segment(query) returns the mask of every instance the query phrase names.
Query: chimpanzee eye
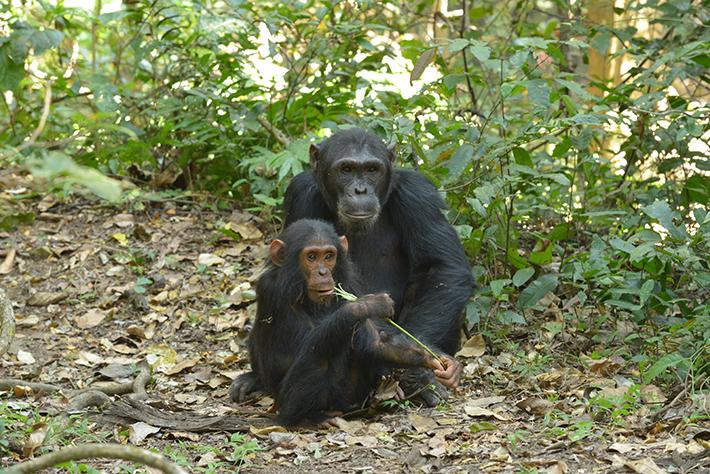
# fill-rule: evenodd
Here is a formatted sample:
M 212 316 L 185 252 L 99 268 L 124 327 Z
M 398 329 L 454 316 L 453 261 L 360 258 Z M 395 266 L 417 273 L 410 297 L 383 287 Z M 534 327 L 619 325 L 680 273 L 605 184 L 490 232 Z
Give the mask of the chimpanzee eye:
M 372 165 L 367 167 L 366 171 L 370 173 L 375 173 L 379 170 L 378 169 L 376 166 Z
M 342 172 L 346 173 L 350 173 L 352 171 L 352 167 L 349 165 L 344 165 L 342 168 Z
M 325 260 L 327 261 L 331 260 L 334 256 L 335 255 L 331 252 L 330 252 L 325 255 Z
M 308 253 L 307 255 L 307 259 L 312 262 L 316 260 L 316 256 L 315 253 Z

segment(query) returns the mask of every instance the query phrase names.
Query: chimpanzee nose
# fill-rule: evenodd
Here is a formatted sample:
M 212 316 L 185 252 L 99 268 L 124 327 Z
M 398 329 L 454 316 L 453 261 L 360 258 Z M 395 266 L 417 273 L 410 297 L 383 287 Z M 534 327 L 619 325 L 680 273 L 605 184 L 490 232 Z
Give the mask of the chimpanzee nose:
M 358 194 L 366 194 L 367 192 L 367 191 L 366 187 L 362 186 L 356 186 L 355 189 L 355 193 Z
M 323 276 L 327 274 L 327 269 L 324 267 L 320 267 L 318 270 L 319 275 Z

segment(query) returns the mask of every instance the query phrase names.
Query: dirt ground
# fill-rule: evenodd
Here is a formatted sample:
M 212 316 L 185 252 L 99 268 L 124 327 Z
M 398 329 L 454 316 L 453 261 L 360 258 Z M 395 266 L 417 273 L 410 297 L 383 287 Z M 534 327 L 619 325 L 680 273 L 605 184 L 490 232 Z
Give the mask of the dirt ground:
M 529 325 L 497 339 L 495 326 L 487 325 L 485 335 L 472 333 L 459 356 L 466 368 L 462 386 L 442 406 L 432 409 L 393 399 L 392 383 L 378 392 L 380 406 L 333 429 L 290 432 L 262 423 L 240 433 L 193 433 L 140 423 L 111 423 L 96 414 L 63 416 L 72 391 L 104 381 L 131 382 L 136 364 L 148 361 L 153 375 L 146 402 L 191 414 L 243 416 L 248 429 L 254 412 L 266 415 L 272 400 L 264 397 L 242 408 L 228 401 L 227 391 L 231 378 L 249 367 L 245 342 L 254 313 L 253 288 L 268 241 L 279 228 L 256 216 L 239 210 L 217 210 L 216 200 L 207 196 L 145 197 L 117 207 L 75 195 L 62 200 L 37 191 L 31 179 L 8 170 L 0 172 L 0 217 L 8 229 L 0 231 L 0 283 L 12 301 L 18 327 L 9 351 L 0 357 L 0 377 L 62 386 L 62 393 L 46 394 L 20 386 L 0 393 L 0 437 L 11 442 L 0 446 L 0 468 L 72 444 L 88 442 L 130 443 L 156 450 L 194 472 L 559 472 L 708 472 L 710 428 L 688 417 L 698 409 L 676 390 L 645 386 L 640 397 L 628 397 L 638 374 L 622 357 L 593 358 L 597 348 L 621 343 L 615 334 L 639 329 L 627 325 L 592 334 L 579 331 L 566 314 L 572 311 L 577 319 L 589 318 L 592 310 L 563 308 L 552 294 L 546 302 L 547 311 L 529 315 Z M 128 462 L 94 460 L 84 462 L 104 472 L 132 472 Z M 553 323 L 567 322 L 562 330 Z

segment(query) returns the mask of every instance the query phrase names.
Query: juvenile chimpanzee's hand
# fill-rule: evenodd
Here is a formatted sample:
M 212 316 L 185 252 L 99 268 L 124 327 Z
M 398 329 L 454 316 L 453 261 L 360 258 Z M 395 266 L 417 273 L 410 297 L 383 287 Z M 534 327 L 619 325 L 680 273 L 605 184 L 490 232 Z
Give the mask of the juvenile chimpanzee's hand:
M 394 314 L 394 302 L 388 294 L 384 293 L 374 294 L 375 295 L 370 294 L 359 298 L 355 301 L 350 303 L 354 315 L 359 318 L 363 319 L 368 318 L 379 318 L 384 319 L 391 318 Z

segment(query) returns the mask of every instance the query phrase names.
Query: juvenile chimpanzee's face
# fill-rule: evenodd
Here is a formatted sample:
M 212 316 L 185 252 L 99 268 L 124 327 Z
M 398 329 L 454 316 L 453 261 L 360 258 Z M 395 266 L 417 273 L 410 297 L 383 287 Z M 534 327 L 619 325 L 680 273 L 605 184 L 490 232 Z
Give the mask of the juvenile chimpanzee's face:
M 334 294 L 334 290 L 335 282 L 333 276 L 337 258 L 337 248 L 329 243 L 323 242 L 315 242 L 304 247 L 299 256 L 299 266 L 305 281 L 308 297 L 313 303 L 320 304 L 326 303 Z
M 310 146 L 310 161 L 324 198 L 329 206 L 337 215 L 338 222 L 344 225 L 348 232 L 355 233 L 369 230 L 376 222 L 390 190 L 391 173 L 394 156 L 393 149 L 387 147 L 377 136 L 359 129 L 351 129 L 338 132 L 320 144 Z

